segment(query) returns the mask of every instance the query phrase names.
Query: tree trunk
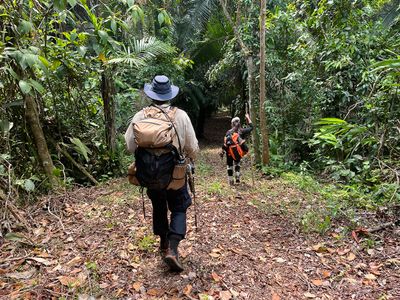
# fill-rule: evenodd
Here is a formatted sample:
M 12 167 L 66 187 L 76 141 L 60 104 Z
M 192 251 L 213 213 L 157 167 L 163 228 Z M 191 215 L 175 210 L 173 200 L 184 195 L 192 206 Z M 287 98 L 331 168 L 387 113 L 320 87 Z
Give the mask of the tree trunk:
M 258 164 L 261 162 L 260 149 L 260 141 L 259 136 L 257 132 L 257 112 L 255 104 L 254 94 L 255 83 L 254 72 L 255 68 L 253 58 L 252 56 L 248 56 L 246 59 L 247 68 L 248 72 L 248 84 L 249 110 L 250 116 L 253 122 L 254 128 L 252 132 L 252 136 L 254 148 L 254 153 L 255 163 Z
M 261 133 L 262 143 L 262 161 L 263 165 L 267 165 L 269 162 L 269 137 L 267 123 L 267 116 L 265 106 L 266 102 L 265 97 L 266 97 L 265 76 L 265 35 L 266 27 L 265 29 L 266 13 L 266 0 L 261 0 L 260 19 L 260 66 L 260 86 L 259 109 L 260 129 Z
M 115 89 L 114 82 L 112 78 L 112 74 L 111 69 L 107 68 L 102 74 L 102 80 L 101 87 L 103 103 L 104 114 L 105 122 L 105 131 L 106 145 L 109 152 L 112 157 L 115 153 L 116 145 L 116 137 L 115 114 L 115 100 L 114 102 Z
M 37 111 L 36 104 L 32 96 L 28 94 L 24 95 L 25 105 L 25 112 L 27 123 L 32 133 L 38 154 L 41 164 L 45 173 L 49 180 L 52 189 L 59 187 L 59 181 L 57 177 L 53 174 L 54 165 L 48 149 L 47 143 L 45 138 L 44 133 L 40 124 L 39 116 Z

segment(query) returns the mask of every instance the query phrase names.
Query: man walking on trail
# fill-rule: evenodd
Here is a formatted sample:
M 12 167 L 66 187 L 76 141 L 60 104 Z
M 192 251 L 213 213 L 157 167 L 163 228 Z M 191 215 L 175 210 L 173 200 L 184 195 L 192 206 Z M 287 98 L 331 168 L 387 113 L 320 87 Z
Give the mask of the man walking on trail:
M 147 188 L 147 194 L 152 203 L 153 211 L 153 230 L 154 234 L 160 236 L 160 252 L 171 271 L 183 271 L 183 267 L 179 259 L 178 252 L 178 246 L 180 241 L 185 238 L 186 230 L 186 212 L 192 201 L 187 189 L 187 185 L 185 184 L 177 190 L 164 188 Z M 171 124 L 175 131 L 174 134 L 173 145 L 181 151 L 184 156 L 193 162 L 198 150 L 198 144 L 193 127 L 189 118 L 185 111 L 175 108 L 171 105 L 170 101 L 178 95 L 179 88 L 171 84 L 167 76 L 159 75 L 155 76 L 151 84 L 145 84 L 144 89 L 145 94 L 153 101 L 149 108 L 155 108 L 159 110 L 165 115 L 169 114 L 173 110 L 174 116 Z M 134 124 L 146 119 L 146 113 L 148 108 L 144 108 L 134 116 L 125 134 L 125 139 L 128 150 L 132 153 L 140 151 L 141 147 L 138 147 L 138 141 L 135 137 L 134 130 Z M 170 221 L 168 219 L 168 208 L 171 212 Z
M 240 162 L 242 157 L 247 154 L 249 149 L 245 143 L 245 140 L 252 130 L 253 128 L 252 122 L 249 115 L 247 113 L 245 116 L 248 126 L 244 128 L 241 125 L 239 117 L 235 117 L 231 120 L 231 124 L 232 128 L 229 130 L 227 132 L 224 139 L 224 145 L 222 146 L 222 150 L 220 154 L 222 159 L 223 156 L 225 152 L 227 156 L 227 165 L 228 181 L 230 185 L 234 185 L 234 174 L 236 183 L 240 183 Z

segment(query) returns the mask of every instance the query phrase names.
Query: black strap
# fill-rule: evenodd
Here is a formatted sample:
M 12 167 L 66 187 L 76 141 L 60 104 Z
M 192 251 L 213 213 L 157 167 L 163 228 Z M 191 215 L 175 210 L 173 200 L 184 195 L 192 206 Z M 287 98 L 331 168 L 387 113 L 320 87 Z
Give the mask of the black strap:
M 152 104 L 149 106 L 153 106 L 161 111 L 167 118 L 171 123 L 171 124 L 175 131 L 177 136 L 179 147 L 179 154 L 182 159 L 183 155 L 182 150 L 181 143 L 178 132 L 173 122 L 167 113 L 161 108 L 154 104 Z

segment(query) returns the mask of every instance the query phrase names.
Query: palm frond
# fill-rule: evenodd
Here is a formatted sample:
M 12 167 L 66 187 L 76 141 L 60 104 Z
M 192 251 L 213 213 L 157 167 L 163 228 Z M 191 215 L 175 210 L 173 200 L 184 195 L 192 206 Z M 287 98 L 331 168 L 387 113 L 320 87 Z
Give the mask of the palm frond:
M 187 50 L 190 45 L 193 38 L 195 36 L 206 28 L 206 25 L 210 18 L 214 9 L 217 7 L 217 0 L 191 0 L 186 4 L 188 8 L 183 19 L 179 22 L 175 22 L 174 28 L 177 33 L 178 39 L 178 44 L 183 50 Z
M 120 64 L 120 63 L 129 65 L 130 67 L 137 68 L 145 66 L 153 59 L 162 55 L 166 55 L 174 53 L 175 49 L 171 46 L 165 43 L 158 40 L 154 37 L 149 37 L 139 40 L 134 39 L 127 46 L 123 46 L 122 50 L 118 54 L 118 56 L 113 58 L 108 61 L 109 64 Z

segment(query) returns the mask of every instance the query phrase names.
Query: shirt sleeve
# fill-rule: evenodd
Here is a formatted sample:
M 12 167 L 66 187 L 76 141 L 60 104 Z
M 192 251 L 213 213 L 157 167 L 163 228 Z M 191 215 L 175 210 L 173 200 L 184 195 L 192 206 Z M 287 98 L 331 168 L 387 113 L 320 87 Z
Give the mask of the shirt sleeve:
M 187 154 L 185 155 L 193 160 L 196 158 L 197 153 L 199 150 L 198 141 L 196 137 L 194 129 L 189 117 L 186 113 L 184 113 L 185 135 L 185 144 L 183 147 L 183 151 Z
M 253 124 L 251 123 L 250 122 L 246 128 L 242 128 L 241 130 L 241 134 L 240 134 L 242 138 L 245 138 L 253 129 Z
M 135 151 L 137 147 L 135 140 L 133 128 L 133 124 L 143 119 L 143 112 L 141 111 L 137 113 L 136 113 L 129 125 L 124 135 L 127 148 L 128 151 L 133 154 Z

